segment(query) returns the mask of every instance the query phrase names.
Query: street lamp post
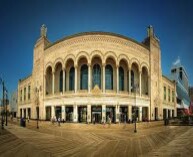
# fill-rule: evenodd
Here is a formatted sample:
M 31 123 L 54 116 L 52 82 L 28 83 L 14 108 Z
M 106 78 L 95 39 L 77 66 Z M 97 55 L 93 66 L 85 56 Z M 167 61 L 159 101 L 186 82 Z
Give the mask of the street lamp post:
M 7 115 L 8 117 L 7 113 L 7 109 L 8 97 L 8 92 L 5 88 L 6 95 L 4 96 L 6 97 L 5 102 L 6 108 L 5 106 L 6 114 L 6 124 L 5 124 L 7 127 L 7 118 L 8 120 Z
M 134 127 L 135 125 L 134 129 L 134 133 L 137 133 L 136 123 L 137 119 L 137 111 L 136 113 L 137 109 L 137 91 L 138 87 L 137 83 L 134 87 L 135 93 L 135 123 Z
M 3 94 L 2 105 L 1 107 L 2 108 L 1 115 L 2 115 L 2 120 L 1 120 L 1 123 L 2 123 L 2 129 L 4 129 L 4 118 L 3 118 L 3 112 L 5 112 L 3 111 L 3 107 L 4 107 L 4 91 L 5 91 L 4 81 L 0 78 L 0 82 L 2 84 L 3 87 L 3 93 L 2 94 Z M 3 111 L 3 112 L 2 111 Z

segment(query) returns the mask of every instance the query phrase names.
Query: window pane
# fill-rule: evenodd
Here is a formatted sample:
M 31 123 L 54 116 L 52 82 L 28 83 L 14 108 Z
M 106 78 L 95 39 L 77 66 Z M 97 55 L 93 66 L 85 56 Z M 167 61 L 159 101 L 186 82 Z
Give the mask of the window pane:
M 88 89 L 88 69 L 87 65 L 84 64 L 81 68 L 81 81 L 80 88 L 83 89 Z
M 119 67 L 119 90 L 122 91 L 124 90 L 124 71 L 122 67 Z
M 74 74 L 75 70 L 73 66 L 70 70 L 69 79 L 69 90 L 74 90 Z
M 93 67 L 93 76 L 92 74 L 93 78 L 92 76 L 93 82 L 93 89 L 95 85 L 98 85 L 99 88 L 101 88 L 101 69 L 99 65 L 97 64 L 96 63 Z
M 112 90 L 113 88 L 113 69 L 111 65 L 107 65 L 105 69 L 105 85 L 106 89 L 108 89 Z

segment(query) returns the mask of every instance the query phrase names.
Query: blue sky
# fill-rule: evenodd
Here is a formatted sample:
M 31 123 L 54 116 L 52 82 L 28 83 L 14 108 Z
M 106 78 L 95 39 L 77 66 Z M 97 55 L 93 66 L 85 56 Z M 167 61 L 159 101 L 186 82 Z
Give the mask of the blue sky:
M 32 72 L 33 54 L 33 47 L 40 34 L 40 28 L 42 24 L 46 24 L 48 31 L 48 37 L 51 42 L 55 41 L 69 35 L 80 32 L 97 31 L 103 31 L 112 32 L 124 35 L 134 39 L 140 42 L 146 37 L 146 29 L 148 25 L 153 25 L 156 34 L 160 39 L 162 62 L 162 68 L 163 74 L 168 75 L 172 64 L 179 56 L 189 76 L 189 82 L 192 86 L 193 84 L 193 13 L 192 13 L 193 1 L 189 0 L 184 1 L 182 0 L 146 0 L 142 1 L 138 0 L 84 0 L 24 0 L 1 0 L 0 3 L 0 75 L 5 81 L 8 91 L 11 92 L 17 88 L 18 79 L 28 76 Z

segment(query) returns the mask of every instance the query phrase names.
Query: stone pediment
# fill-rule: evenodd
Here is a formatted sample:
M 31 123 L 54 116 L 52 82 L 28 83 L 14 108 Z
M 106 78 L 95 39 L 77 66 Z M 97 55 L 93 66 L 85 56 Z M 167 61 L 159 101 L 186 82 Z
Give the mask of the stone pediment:
M 95 95 L 100 94 L 102 93 L 102 92 L 98 85 L 95 85 L 91 92 L 93 94 L 97 94 Z

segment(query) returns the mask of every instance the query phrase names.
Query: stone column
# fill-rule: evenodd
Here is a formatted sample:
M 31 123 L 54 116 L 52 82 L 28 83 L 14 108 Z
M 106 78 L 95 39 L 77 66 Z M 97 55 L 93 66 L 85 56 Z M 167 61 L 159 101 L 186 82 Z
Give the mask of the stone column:
M 151 108 L 149 104 L 148 111 L 148 120 L 151 121 L 151 120 L 153 117 L 152 118 Z
M 148 96 L 150 96 L 150 95 L 151 89 L 150 91 L 151 87 L 151 78 L 149 74 L 148 77 Z
M 63 69 L 63 94 L 65 91 L 65 81 L 66 83 L 65 78 L 65 69 Z
M 77 65 L 75 65 L 75 93 L 77 93 L 77 76 L 78 78 L 77 73 Z
M 132 106 L 130 105 L 128 105 L 128 120 L 129 118 L 131 122 L 132 120 Z
M 91 64 L 89 62 L 88 67 L 88 91 L 90 94 L 91 88 Z
M 105 64 L 103 64 L 103 93 L 105 93 Z
M 120 118 L 120 105 L 118 103 L 116 106 L 116 123 L 118 123 Z
M 168 109 L 164 109 L 166 110 L 166 120 L 168 117 Z
M 87 123 L 91 123 L 91 105 L 89 105 L 91 104 L 87 105 Z
M 63 118 L 65 122 L 66 120 L 65 107 L 66 106 L 62 106 L 62 117 L 61 117 L 63 121 Z
M 55 73 L 53 71 L 52 76 L 53 79 L 52 84 L 52 94 L 54 95 L 55 90 L 54 92 L 55 88 Z
M 55 106 L 51 106 L 51 118 L 55 118 Z
M 142 107 L 140 105 L 139 110 L 139 120 L 141 123 L 142 119 Z
M 172 109 L 170 109 L 170 118 L 172 118 Z
M 129 93 L 131 93 L 131 69 L 129 67 Z
M 106 122 L 106 105 L 102 105 L 102 122 Z
M 22 110 L 22 116 L 24 119 L 25 114 L 24 111 L 24 107 Z
M 139 71 L 139 87 L 140 97 L 142 92 L 140 91 L 142 91 L 141 80 L 141 71 Z
M 77 122 L 78 120 L 77 107 L 77 105 L 75 103 L 74 106 L 73 113 L 74 111 L 73 116 L 74 114 L 73 118 L 74 122 Z
M 119 68 L 118 64 L 116 68 L 117 72 L 117 93 L 119 93 Z
M 26 118 L 28 118 L 28 108 L 26 108 Z
M 46 75 L 44 75 L 44 84 L 43 88 L 44 92 L 44 96 L 46 96 Z

